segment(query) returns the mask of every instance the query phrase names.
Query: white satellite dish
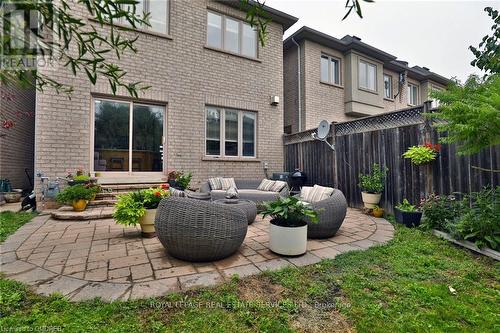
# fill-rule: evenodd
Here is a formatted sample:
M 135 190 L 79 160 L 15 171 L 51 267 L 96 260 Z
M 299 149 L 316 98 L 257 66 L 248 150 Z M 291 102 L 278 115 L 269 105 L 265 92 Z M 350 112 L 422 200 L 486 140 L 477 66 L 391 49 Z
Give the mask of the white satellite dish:
M 328 121 L 324 120 L 322 120 L 319 124 L 317 132 L 317 138 L 321 140 L 326 139 L 330 131 L 330 125 Z
M 327 137 L 328 137 L 330 130 L 330 124 L 327 120 L 323 120 L 319 123 L 318 128 L 316 134 L 315 132 L 311 133 L 311 135 L 314 139 L 325 142 L 331 149 L 335 151 L 335 147 L 327 141 Z

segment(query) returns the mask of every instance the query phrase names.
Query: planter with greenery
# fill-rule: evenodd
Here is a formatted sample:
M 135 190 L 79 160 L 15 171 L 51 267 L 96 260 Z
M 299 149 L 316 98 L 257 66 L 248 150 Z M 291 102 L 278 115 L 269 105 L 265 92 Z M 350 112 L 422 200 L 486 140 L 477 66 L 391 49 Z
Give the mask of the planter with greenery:
M 373 208 L 372 212 L 373 216 L 378 218 L 382 218 L 384 216 L 384 212 L 385 212 L 383 208 L 382 208 L 377 205 Z
M 376 163 L 374 163 L 372 167 L 372 171 L 367 174 L 359 174 L 360 181 L 358 185 L 362 191 L 362 199 L 366 208 L 372 209 L 379 204 L 384 187 L 385 178 L 388 170 L 385 166 L 383 167 Z
M 188 189 L 192 178 L 192 173 L 190 172 L 176 171 L 174 170 L 168 173 L 168 182 L 170 186 L 177 189 L 182 190 Z
M 149 238 L 156 236 L 154 223 L 156 212 L 158 205 L 163 198 L 168 197 L 170 193 L 167 186 L 162 186 L 158 188 L 152 188 L 129 193 L 118 196 L 118 201 L 115 206 L 115 210 L 113 216 L 118 224 L 129 225 L 135 226 L 135 225 L 140 224 L 142 232 L 142 237 Z
M 395 218 L 397 222 L 403 224 L 408 227 L 415 227 L 419 226 L 422 216 L 422 212 L 414 205 L 410 204 L 408 200 L 404 198 L 403 202 L 395 206 Z
M 408 150 L 401 156 L 407 159 L 410 159 L 413 164 L 418 165 L 422 165 L 427 164 L 433 161 L 437 158 L 439 152 L 440 146 L 439 144 L 426 143 L 426 144 L 418 146 L 412 146 L 408 148 Z
M 68 204 L 72 205 L 75 211 L 84 211 L 89 200 L 91 200 L 94 194 L 93 190 L 81 184 L 76 184 L 78 185 L 70 186 L 66 187 L 63 191 L 58 194 L 56 198 L 57 202 L 64 204 Z
M 301 255 L 306 252 L 307 244 L 307 223 L 304 219 L 309 218 L 312 223 L 318 223 L 318 216 L 317 212 L 300 202 L 298 198 L 292 197 L 280 198 L 272 202 L 265 202 L 259 206 L 259 213 L 264 217 L 271 216 L 269 235 L 269 244 L 270 250 L 281 255 L 288 255 L 292 256 Z

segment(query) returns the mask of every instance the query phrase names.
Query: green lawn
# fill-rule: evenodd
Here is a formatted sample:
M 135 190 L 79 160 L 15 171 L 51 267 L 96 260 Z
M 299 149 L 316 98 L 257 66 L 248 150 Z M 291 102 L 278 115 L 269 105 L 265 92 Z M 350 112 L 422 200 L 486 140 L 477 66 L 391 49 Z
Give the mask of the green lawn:
M 299 269 L 289 269 L 241 280 L 235 279 L 214 289 L 207 289 L 172 295 L 158 299 L 108 304 L 97 301 L 73 304 L 58 296 L 43 297 L 33 294 L 24 285 L 0 278 L 0 330 L 7 328 L 42 330 L 56 330 L 70 332 L 329 332 L 498 332 L 500 328 L 500 303 L 499 264 L 485 258 L 475 256 L 427 233 L 398 226 L 395 239 L 385 246 L 341 255 L 334 260 Z M 457 292 L 451 293 L 449 286 Z
M 24 212 L 20 213 L 16 213 L 8 211 L 4 212 L 0 212 L 0 242 L 3 242 L 8 236 L 16 231 L 20 227 L 24 224 L 31 220 L 35 215 L 34 213 Z

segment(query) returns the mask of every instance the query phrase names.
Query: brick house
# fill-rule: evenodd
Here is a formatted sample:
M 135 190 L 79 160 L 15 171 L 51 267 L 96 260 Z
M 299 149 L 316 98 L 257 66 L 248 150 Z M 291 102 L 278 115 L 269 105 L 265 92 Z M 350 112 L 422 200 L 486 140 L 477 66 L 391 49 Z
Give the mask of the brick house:
M 285 133 L 292 133 L 316 127 L 321 120 L 325 119 L 331 122 L 339 122 L 405 108 L 420 104 L 429 99 L 429 92 L 433 89 L 444 89 L 449 80 L 423 67 L 409 67 L 407 62 L 399 60 L 394 56 L 363 42 L 357 37 L 348 35 L 339 39 L 304 26 L 284 41 L 284 95 Z
M 142 0 L 141 4 L 152 12 L 150 28 L 129 33 L 141 35 L 135 44 L 138 54 L 130 54 L 117 61 L 127 72 L 128 81 L 140 81 L 152 87 L 135 99 L 120 89 L 115 97 L 106 81 L 91 85 L 85 74 L 74 77 L 66 68 L 44 69 L 39 70 L 75 87 L 72 99 L 52 92 L 38 93 L 36 97 L 35 168 L 50 177 L 65 176 L 67 169 L 82 168 L 98 175 L 102 183 L 161 182 L 171 169 L 193 171 L 193 187 L 210 176 L 220 175 L 241 178 L 264 177 L 264 165 L 270 172 L 283 169 L 282 129 L 283 125 L 283 104 L 272 102 L 274 96 L 283 101 L 283 32 L 296 22 L 297 18 L 268 7 L 266 11 L 272 19 L 267 44 L 263 47 L 259 44 L 256 32 L 245 21 L 245 12 L 239 9 L 239 1 L 194 0 L 190 1 L 176 0 L 160 1 Z

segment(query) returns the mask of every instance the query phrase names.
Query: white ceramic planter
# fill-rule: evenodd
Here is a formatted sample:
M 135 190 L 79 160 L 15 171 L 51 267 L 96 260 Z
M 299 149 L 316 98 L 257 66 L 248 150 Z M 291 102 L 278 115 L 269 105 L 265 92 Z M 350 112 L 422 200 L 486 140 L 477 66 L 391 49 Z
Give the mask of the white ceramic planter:
M 142 230 L 142 236 L 146 238 L 151 238 L 155 236 L 156 235 L 154 221 L 155 223 L 155 218 L 157 209 L 147 209 L 145 215 L 141 218 L 139 222 Z
M 375 208 L 376 205 L 378 205 L 381 199 L 382 194 L 375 194 L 366 192 L 362 192 L 362 200 L 366 208 Z
M 303 226 L 299 227 L 284 227 L 275 225 L 270 222 L 269 238 L 269 242 L 270 250 L 278 254 L 291 256 L 300 255 L 305 253 L 307 248 L 307 224 Z

